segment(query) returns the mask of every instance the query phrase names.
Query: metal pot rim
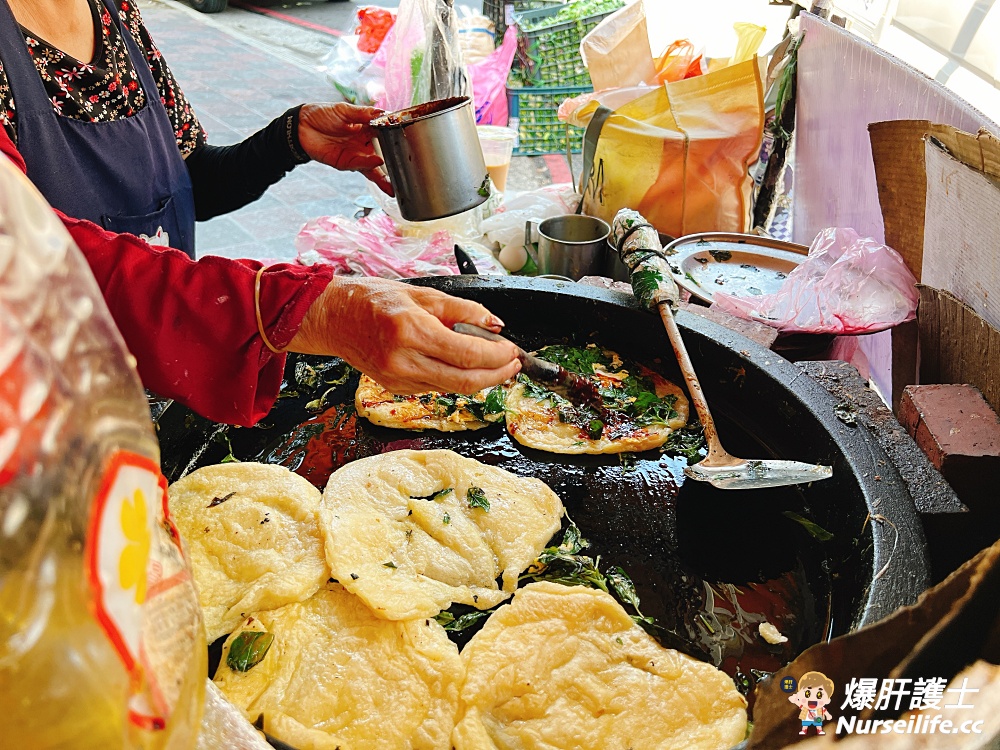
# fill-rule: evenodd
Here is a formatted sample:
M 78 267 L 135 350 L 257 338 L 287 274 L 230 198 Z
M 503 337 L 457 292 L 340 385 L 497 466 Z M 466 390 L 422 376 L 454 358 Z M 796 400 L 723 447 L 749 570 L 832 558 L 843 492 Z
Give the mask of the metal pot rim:
M 471 105 L 471 97 L 453 97 L 417 105 L 383 115 L 369 122 L 370 126 L 378 130 L 400 129 L 459 109 L 467 105 Z M 392 119 L 413 111 L 427 108 L 432 105 L 437 105 L 441 108 L 435 108 L 430 111 L 400 122 L 393 122 Z

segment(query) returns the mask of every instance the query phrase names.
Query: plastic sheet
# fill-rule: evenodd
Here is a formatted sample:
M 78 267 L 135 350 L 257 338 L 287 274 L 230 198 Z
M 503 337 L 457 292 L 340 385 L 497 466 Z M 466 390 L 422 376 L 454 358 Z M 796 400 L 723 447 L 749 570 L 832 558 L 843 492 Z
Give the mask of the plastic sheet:
M 380 50 L 385 56 L 386 90 L 377 105 L 389 111 L 397 111 L 415 105 L 453 96 L 466 96 L 470 94 L 470 86 L 458 41 L 458 29 L 454 9 L 434 0 L 402 0 L 398 10 L 397 19 Z
M 300 231 L 295 241 L 299 262 L 308 265 L 323 263 L 332 265 L 336 275 L 373 276 L 395 279 L 437 275 L 455 275 L 459 273 L 454 254 L 455 239 L 448 231 L 439 231 L 428 237 L 405 237 L 391 217 L 380 211 L 356 221 L 342 216 L 317 218 L 307 223 Z M 463 241 L 461 245 L 468 250 L 480 273 L 503 274 L 504 270 L 488 250 Z
M 736 297 L 720 292 L 715 293 L 713 307 L 743 318 L 765 323 L 783 332 L 850 334 L 863 334 L 877 332 L 914 319 L 918 298 L 915 279 L 897 252 L 869 237 L 861 238 L 855 230 L 847 228 L 830 228 L 821 231 L 810 247 L 808 258 L 791 272 L 779 290 L 773 294 L 750 297 Z

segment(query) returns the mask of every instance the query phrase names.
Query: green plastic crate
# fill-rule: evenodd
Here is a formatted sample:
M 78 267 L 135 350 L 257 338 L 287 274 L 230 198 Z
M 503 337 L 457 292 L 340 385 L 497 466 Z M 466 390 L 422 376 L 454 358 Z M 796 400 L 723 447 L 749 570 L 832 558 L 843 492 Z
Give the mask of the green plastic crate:
M 554 18 L 564 9 L 575 4 L 592 4 L 585 0 L 577 0 L 564 6 L 518 13 L 515 17 L 519 30 L 519 45 L 517 59 L 521 78 L 526 85 L 537 86 L 584 86 L 592 83 L 580 53 L 580 44 L 583 38 L 605 18 L 626 5 L 619 0 L 612 0 L 602 6 L 604 10 L 578 19 L 532 28 L 538 24 Z
M 501 45 L 507 26 L 507 15 L 506 8 L 510 6 L 514 14 L 525 11 L 549 8 L 553 6 L 562 6 L 567 0 L 483 0 L 483 14 L 493 22 L 495 31 L 495 42 L 497 46 Z
M 509 125 L 518 131 L 518 141 L 514 151 L 515 155 L 529 156 L 582 151 L 584 128 L 569 126 L 558 119 L 557 112 L 560 104 L 565 100 L 593 90 L 591 86 L 561 86 L 557 87 L 508 87 Z

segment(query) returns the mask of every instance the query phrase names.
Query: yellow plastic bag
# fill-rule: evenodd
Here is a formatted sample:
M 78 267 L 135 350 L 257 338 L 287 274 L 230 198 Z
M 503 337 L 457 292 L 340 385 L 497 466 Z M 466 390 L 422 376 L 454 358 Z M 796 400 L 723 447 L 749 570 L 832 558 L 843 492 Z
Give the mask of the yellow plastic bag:
M 610 222 L 620 208 L 633 208 L 647 218 L 659 231 L 674 237 L 704 231 L 744 232 L 749 229 L 751 180 L 748 167 L 757 159 L 763 131 L 763 97 L 761 77 L 757 57 L 704 75 L 665 84 L 611 112 L 596 134 L 601 117 L 588 128 L 584 170 L 580 187 L 584 197 L 583 212 Z M 573 124 L 588 126 L 601 106 L 602 93 L 568 117 Z

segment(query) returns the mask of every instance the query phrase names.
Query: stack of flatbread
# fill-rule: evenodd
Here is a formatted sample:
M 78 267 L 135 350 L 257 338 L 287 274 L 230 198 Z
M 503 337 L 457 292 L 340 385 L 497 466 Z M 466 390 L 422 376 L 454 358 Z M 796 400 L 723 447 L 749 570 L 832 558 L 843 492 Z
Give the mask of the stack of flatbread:
M 728 677 L 712 667 L 658 645 L 603 591 L 538 582 L 515 591 L 520 576 L 559 529 L 564 511 L 560 499 L 540 480 L 517 476 L 447 451 L 403 450 L 356 461 L 333 473 L 322 495 L 305 480 L 279 466 L 234 462 L 202 469 L 170 486 L 169 503 L 191 557 L 209 640 L 228 634 L 214 682 L 228 699 L 269 734 L 301 750 L 425 748 L 434 749 L 662 747 L 727 748 L 743 739 L 746 727 L 745 703 Z M 461 653 L 434 617 L 455 602 L 487 610 L 513 596 L 512 602 L 494 612 Z

